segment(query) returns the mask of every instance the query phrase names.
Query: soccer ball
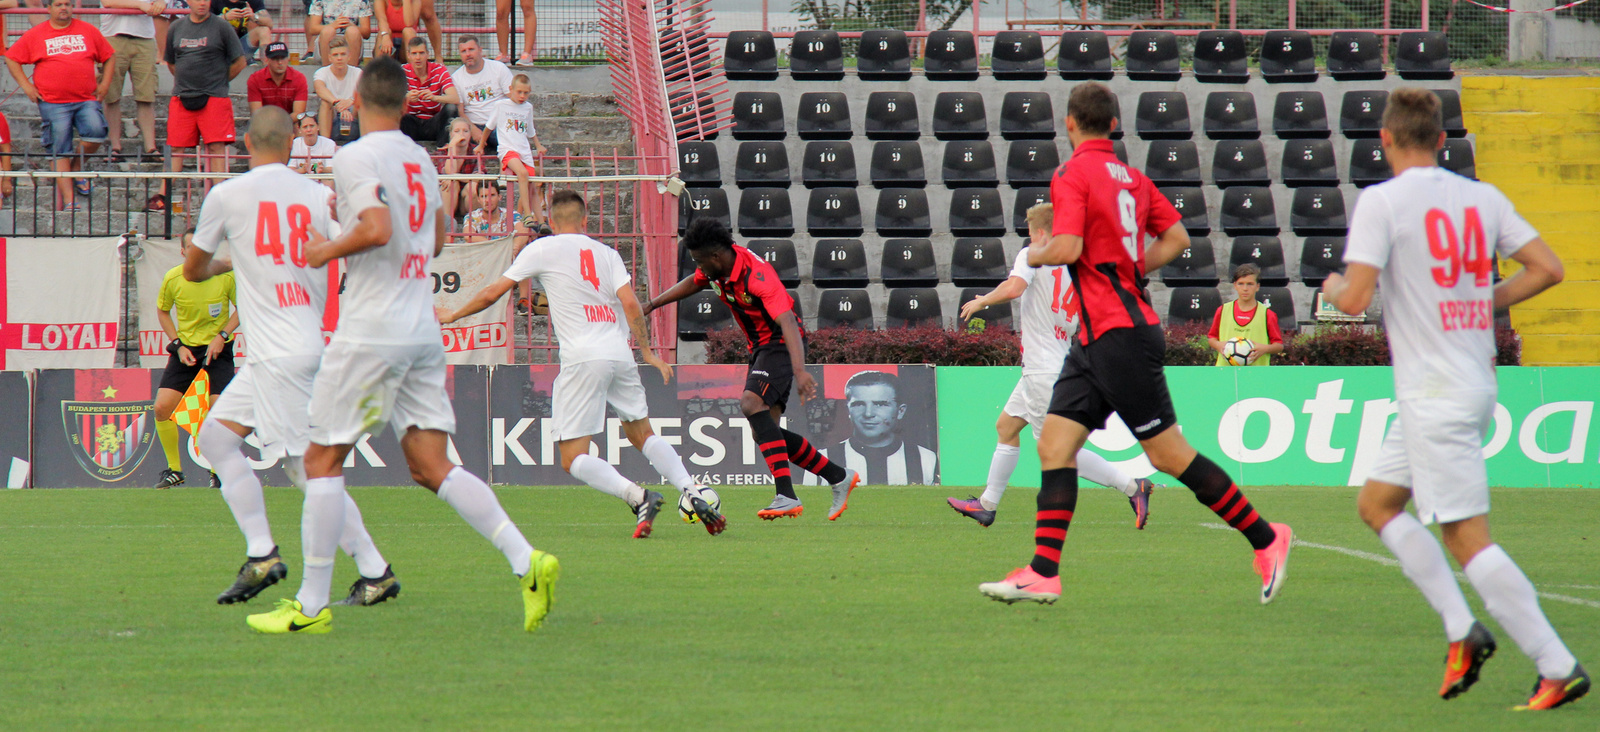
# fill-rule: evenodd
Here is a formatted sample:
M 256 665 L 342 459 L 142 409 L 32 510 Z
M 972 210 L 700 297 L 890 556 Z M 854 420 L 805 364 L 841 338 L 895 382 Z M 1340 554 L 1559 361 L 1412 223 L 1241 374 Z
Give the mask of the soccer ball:
M 697 494 L 710 505 L 713 510 L 720 512 L 720 497 L 712 488 L 696 484 L 694 492 L 686 491 L 681 494 L 678 506 L 680 517 L 687 523 L 698 523 L 698 517 L 693 507 L 692 500 Z
M 1222 355 L 1227 363 L 1234 366 L 1243 366 L 1247 364 L 1249 357 L 1255 352 L 1255 345 L 1249 339 L 1242 337 L 1235 337 L 1223 344 Z

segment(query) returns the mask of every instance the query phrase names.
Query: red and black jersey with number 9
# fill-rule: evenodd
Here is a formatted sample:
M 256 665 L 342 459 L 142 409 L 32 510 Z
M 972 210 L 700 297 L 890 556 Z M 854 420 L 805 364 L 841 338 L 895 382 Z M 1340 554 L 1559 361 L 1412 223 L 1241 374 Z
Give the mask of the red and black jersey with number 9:
M 784 342 L 777 316 L 794 310 L 794 302 L 782 284 L 774 268 L 767 262 L 744 247 L 733 245 L 735 261 L 729 276 L 722 280 L 711 280 L 698 268 L 693 275 L 695 285 L 703 288 L 709 286 L 729 308 L 744 333 L 751 349 L 770 344 L 780 344 Z

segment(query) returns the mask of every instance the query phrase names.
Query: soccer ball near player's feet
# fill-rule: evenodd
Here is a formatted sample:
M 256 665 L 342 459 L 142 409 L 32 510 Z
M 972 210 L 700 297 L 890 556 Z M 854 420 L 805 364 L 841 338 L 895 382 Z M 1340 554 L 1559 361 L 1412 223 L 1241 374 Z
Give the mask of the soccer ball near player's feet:
M 1227 363 L 1234 366 L 1243 366 L 1247 364 L 1249 357 L 1255 352 L 1255 344 L 1247 338 L 1241 337 L 1235 337 L 1223 344 L 1222 354 Z
M 678 505 L 680 516 L 687 523 L 705 523 L 708 532 L 714 535 L 720 533 L 725 525 L 725 521 L 720 512 L 720 496 L 710 487 L 696 485 L 694 489 L 681 493 Z M 695 506 L 697 500 L 701 503 Z

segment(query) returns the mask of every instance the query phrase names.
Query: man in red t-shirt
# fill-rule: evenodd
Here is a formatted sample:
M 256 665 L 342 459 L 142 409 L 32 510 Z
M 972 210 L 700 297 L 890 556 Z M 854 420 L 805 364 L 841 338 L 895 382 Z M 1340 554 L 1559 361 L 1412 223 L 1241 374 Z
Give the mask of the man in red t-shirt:
M 303 73 L 288 66 L 289 51 L 285 42 L 267 43 L 264 53 L 266 60 L 265 68 L 254 72 L 247 80 L 247 99 L 252 113 L 264 105 L 278 106 L 290 114 L 291 119 L 297 119 L 299 114 L 305 111 L 309 95 L 309 85 Z
M 1253 263 L 1243 263 L 1233 270 L 1231 281 L 1238 296 L 1235 302 L 1218 307 L 1208 334 L 1208 345 L 1220 355 L 1215 365 L 1227 365 L 1227 361 L 1221 355 L 1225 342 L 1223 338 L 1224 318 L 1231 317 L 1233 324 L 1226 329 L 1230 337 L 1243 334 L 1255 344 L 1244 365 L 1270 365 L 1272 356 L 1283 352 L 1285 347 L 1277 315 L 1269 306 L 1263 309 L 1255 294 L 1260 290 L 1259 278 L 1261 269 Z M 1264 331 L 1267 337 L 1265 346 L 1256 338 L 1251 337 L 1250 333 L 1258 334 Z M 1258 312 L 1262 317 L 1262 322 L 1256 323 Z M 1266 362 L 1259 360 L 1267 356 Z
M 408 87 L 405 114 L 401 122 L 401 131 L 419 143 L 432 143 L 443 147 L 448 141 L 450 123 L 460 99 L 451 75 L 445 65 L 429 61 L 427 42 L 419 37 L 413 37 L 407 45 L 408 64 L 404 66 Z
M 59 173 L 79 169 L 80 164 L 74 155 L 73 138 L 75 130 L 81 141 L 82 153 L 94 153 L 108 136 L 108 126 L 100 100 L 108 94 L 115 66 L 109 63 L 114 54 L 109 43 L 97 28 L 74 18 L 72 0 L 52 0 L 49 7 L 49 21 L 28 29 L 6 53 L 6 65 L 23 93 L 37 104 L 40 112 L 42 143 L 55 156 L 54 167 Z M 60 177 L 57 181 L 57 210 L 76 211 L 78 207 L 74 199 L 74 179 Z M 88 180 L 76 181 L 78 194 L 88 196 Z M 34 64 L 34 74 L 31 83 L 22 67 Z M 95 67 L 97 63 L 104 65 L 98 74 Z
M 1155 469 L 1177 477 L 1199 500 L 1248 539 L 1255 551 L 1255 567 L 1262 580 L 1261 603 L 1273 601 L 1282 582 L 1292 535 L 1287 524 L 1270 524 L 1260 517 L 1224 470 L 1192 448 L 1179 429 L 1162 368 L 1165 344 L 1159 320 L 1143 292 L 1144 273 L 1167 264 L 1190 244 L 1179 214 L 1144 175 L 1116 159 L 1109 136 L 1117 125 L 1115 96 L 1104 84 L 1084 83 L 1074 87 L 1069 97 L 1066 127 L 1075 152 L 1055 173 L 1050 190 L 1055 217 L 1050 243 L 1028 253 L 1030 266 L 1070 264 L 1080 307 L 1080 328 L 1056 383 L 1038 448 L 1042 468 L 1033 559 L 1029 565 L 1015 570 L 1001 581 L 980 585 L 981 592 L 997 600 L 1053 603 L 1060 595 L 1059 558 L 1078 499 L 1076 456 L 1092 430 L 1103 428 L 1115 412 L 1135 435 Z

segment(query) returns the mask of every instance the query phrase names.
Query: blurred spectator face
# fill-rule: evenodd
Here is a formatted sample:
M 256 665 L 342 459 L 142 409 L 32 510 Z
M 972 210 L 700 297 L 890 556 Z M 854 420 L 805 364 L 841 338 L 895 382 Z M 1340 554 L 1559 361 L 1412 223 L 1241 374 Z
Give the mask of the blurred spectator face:
M 283 77 L 288 67 L 289 61 L 288 57 L 280 58 L 272 58 L 270 57 L 266 59 L 266 65 L 270 73 L 275 77 Z
M 49 16 L 52 21 L 58 25 L 64 25 L 71 21 L 73 14 L 73 7 L 72 0 L 52 0 L 49 6 Z
M 475 70 L 481 65 L 482 52 L 479 44 L 475 41 L 469 41 L 459 44 L 458 48 L 460 57 L 463 63 L 467 68 Z
M 330 49 L 329 59 L 331 64 L 338 67 L 343 67 L 348 64 L 349 50 L 345 47 L 338 47 Z
M 483 209 L 488 213 L 493 213 L 500 207 L 500 192 L 498 186 L 491 182 L 483 184 L 479 191 L 479 196 Z
M 526 83 L 514 81 L 509 87 L 508 98 L 515 104 L 521 104 L 527 101 L 527 99 L 531 92 L 530 86 Z
M 211 14 L 211 0 L 190 0 L 189 5 L 191 19 L 198 19 L 202 21 Z
M 314 116 L 307 113 L 299 121 L 299 132 L 306 140 L 308 144 L 314 144 L 319 136 L 319 129 L 317 120 Z
M 407 50 L 407 57 L 410 63 L 418 69 L 426 69 L 428 62 L 428 52 L 426 46 L 409 46 Z

